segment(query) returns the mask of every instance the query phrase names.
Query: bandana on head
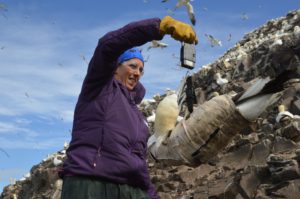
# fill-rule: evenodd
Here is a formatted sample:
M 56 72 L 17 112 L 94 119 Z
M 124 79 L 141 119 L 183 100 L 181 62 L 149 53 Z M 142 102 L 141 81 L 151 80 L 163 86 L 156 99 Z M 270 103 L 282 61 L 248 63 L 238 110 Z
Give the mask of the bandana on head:
M 123 62 L 133 58 L 137 58 L 141 60 L 144 64 L 144 60 L 142 55 L 139 49 L 135 47 L 130 49 L 129 49 L 124 52 L 124 53 L 119 56 L 117 63 L 120 64 Z

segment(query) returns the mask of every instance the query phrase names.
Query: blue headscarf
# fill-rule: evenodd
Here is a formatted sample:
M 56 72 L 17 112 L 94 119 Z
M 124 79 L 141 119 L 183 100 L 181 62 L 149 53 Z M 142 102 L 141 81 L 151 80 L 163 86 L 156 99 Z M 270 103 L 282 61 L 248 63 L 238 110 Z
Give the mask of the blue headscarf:
M 144 64 L 144 60 L 140 50 L 138 48 L 134 47 L 134 48 L 129 49 L 124 52 L 124 53 L 119 56 L 117 63 L 119 64 L 123 62 L 133 58 L 137 58 L 141 60 Z

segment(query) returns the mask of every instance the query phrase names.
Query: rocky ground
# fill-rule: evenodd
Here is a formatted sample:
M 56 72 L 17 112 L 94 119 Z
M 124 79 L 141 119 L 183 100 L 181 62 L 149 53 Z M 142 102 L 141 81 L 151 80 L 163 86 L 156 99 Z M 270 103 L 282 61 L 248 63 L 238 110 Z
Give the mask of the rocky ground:
M 300 197 L 300 173 L 299 169 L 300 155 L 300 121 L 298 117 L 300 113 L 300 80 L 296 76 L 284 84 L 284 92 L 278 104 L 282 104 L 291 114 L 279 121 L 277 117 L 279 112 L 276 106 L 268 111 L 261 117 L 240 132 L 226 148 L 208 162 L 197 167 L 182 166 L 172 166 L 157 162 L 149 157 L 148 163 L 152 181 L 155 185 L 162 199 L 233 199 L 265 199 L 284 198 L 295 199 Z M 297 75 L 300 70 L 300 10 L 290 11 L 285 17 L 272 20 L 247 35 L 231 49 L 212 64 L 203 66 L 201 70 L 192 75 L 193 88 L 195 92 L 194 106 L 200 105 L 215 96 L 228 93 L 235 95 L 246 90 L 257 77 L 269 76 L 273 77 L 285 71 L 294 71 Z M 57 177 L 57 172 L 65 156 L 65 148 L 32 167 L 27 177 L 4 188 L 1 199 L 59 199 L 62 181 Z M 145 101 L 139 106 L 146 117 L 150 117 L 155 110 L 158 103 L 165 95 L 157 95 L 151 100 Z M 182 106 L 181 114 L 186 113 L 186 107 Z M 220 77 L 228 80 L 220 83 Z M 151 131 L 153 124 L 150 120 L 149 127 Z

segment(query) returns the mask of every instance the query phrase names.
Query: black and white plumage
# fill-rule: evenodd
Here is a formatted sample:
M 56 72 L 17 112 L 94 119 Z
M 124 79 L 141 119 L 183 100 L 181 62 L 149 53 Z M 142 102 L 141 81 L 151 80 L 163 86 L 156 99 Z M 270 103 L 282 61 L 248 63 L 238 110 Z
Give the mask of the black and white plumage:
M 158 104 L 155 114 L 154 123 L 154 134 L 149 138 L 148 143 L 148 147 L 157 142 L 161 142 L 161 141 L 165 140 L 165 138 L 169 136 L 170 132 L 172 131 L 176 124 L 179 118 L 178 119 L 179 114 L 179 110 L 177 102 L 177 95 L 178 94 L 175 93 L 168 95 Z
M 276 117 L 276 122 L 279 123 L 286 120 L 290 120 L 294 118 L 294 115 L 288 111 L 286 109 L 285 111 L 285 106 L 282 104 L 278 106 L 278 112 L 279 112 L 277 116 Z
M 192 24 L 194 25 L 196 24 L 196 20 L 193 7 L 191 3 L 191 0 L 177 0 L 177 3 L 174 9 L 175 10 L 183 6 L 185 6 L 186 7 L 189 18 Z
M 293 71 L 284 71 L 275 78 L 266 77 L 264 78 L 258 78 L 246 91 L 235 96 L 233 100 L 237 106 L 237 108 L 239 111 L 247 120 L 252 121 L 262 114 L 267 108 L 274 105 L 279 100 L 282 95 L 281 91 L 285 90 L 284 89 L 284 83 L 290 79 L 298 76 L 298 74 Z
M 221 86 L 228 83 L 228 80 L 224 78 L 222 78 L 220 73 L 216 73 L 215 76 L 216 83 Z
M 193 0 L 177 0 L 177 2 L 174 9 L 171 11 L 173 12 L 179 8 L 183 6 L 185 6 L 186 7 L 189 18 L 192 24 L 195 25 L 196 23 L 196 19 L 193 6 L 192 7 L 191 1 Z M 162 0 L 163 3 L 167 2 L 169 0 Z
M 221 41 L 217 39 L 213 36 L 209 34 L 205 34 L 205 35 L 208 39 L 211 45 L 211 47 L 220 46 L 222 46 L 222 42 Z
M 151 45 L 146 49 L 149 50 L 152 48 L 161 48 L 162 49 L 167 47 L 168 45 L 168 44 L 160 42 L 156 40 L 152 40 L 151 43 Z

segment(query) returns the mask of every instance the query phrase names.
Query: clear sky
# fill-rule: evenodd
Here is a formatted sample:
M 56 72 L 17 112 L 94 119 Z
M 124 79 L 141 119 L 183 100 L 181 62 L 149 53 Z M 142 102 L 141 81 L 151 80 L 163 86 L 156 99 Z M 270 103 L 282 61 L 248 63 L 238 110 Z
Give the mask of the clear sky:
M 87 63 L 91 57 L 98 40 L 102 36 L 107 32 L 121 27 L 130 22 L 148 18 L 157 17 L 161 18 L 169 14 L 168 9 L 173 9 L 177 1 L 173 0 L 163 3 L 159 0 L 111 0 L 107 1 L 95 0 L 0 0 L 0 144 L 0 191 L 10 183 L 10 178 L 19 179 L 29 171 L 33 165 L 38 164 L 42 159 L 55 152 L 62 149 L 65 141 L 69 143 L 73 112 L 87 67 Z M 246 34 L 259 27 L 269 20 L 284 16 L 290 11 L 299 9 L 300 0 L 193 0 L 193 4 L 197 22 L 195 27 L 199 40 L 197 47 L 197 61 L 195 69 L 189 72 L 195 72 L 200 69 L 202 65 L 211 63 L 229 49 Z M 145 66 L 145 74 L 141 80 L 147 89 L 146 98 L 150 98 L 157 93 L 163 94 L 167 88 L 177 89 L 180 81 L 187 73 L 188 69 L 181 69 L 178 65 L 179 60 L 180 42 L 172 40 L 169 36 L 165 36 L 162 42 L 167 43 L 168 47 L 164 49 L 153 49 L 147 50 L 149 43 L 142 46 L 144 55 L 148 60 Z M 185 8 L 179 8 L 171 15 L 176 19 L 190 23 Z M 205 34 L 209 34 L 222 41 L 222 46 L 211 46 Z

